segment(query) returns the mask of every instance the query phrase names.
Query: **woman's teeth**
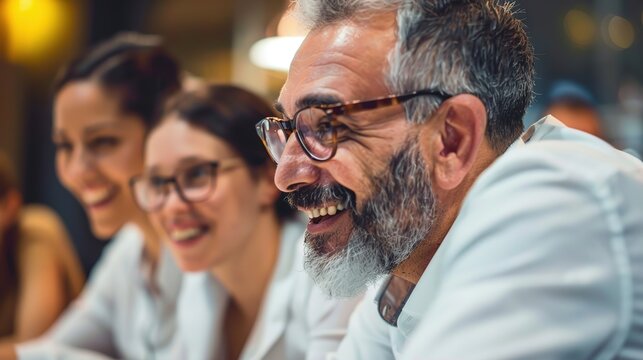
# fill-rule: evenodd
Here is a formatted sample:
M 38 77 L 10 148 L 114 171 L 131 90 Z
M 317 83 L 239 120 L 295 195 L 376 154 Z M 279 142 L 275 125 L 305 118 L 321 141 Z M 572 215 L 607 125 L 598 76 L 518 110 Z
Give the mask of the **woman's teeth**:
M 179 230 L 175 230 L 171 232 L 170 236 L 174 241 L 178 241 L 178 242 L 187 240 L 193 238 L 201 233 L 201 228 L 195 227 L 196 228 L 191 228 Z
M 90 206 L 98 204 L 105 201 L 106 199 L 110 197 L 112 193 L 111 188 L 103 188 L 99 189 L 86 190 L 82 192 L 82 201 L 86 204 Z
M 331 215 L 329 216 L 335 215 L 338 211 L 342 211 L 346 208 L 341 204 L 337 204 L 337 205 L 328 206 L 328 207 L 317 208 L 305 210 L 306 213 L 310 219 L 312 219 L 324 216 Z

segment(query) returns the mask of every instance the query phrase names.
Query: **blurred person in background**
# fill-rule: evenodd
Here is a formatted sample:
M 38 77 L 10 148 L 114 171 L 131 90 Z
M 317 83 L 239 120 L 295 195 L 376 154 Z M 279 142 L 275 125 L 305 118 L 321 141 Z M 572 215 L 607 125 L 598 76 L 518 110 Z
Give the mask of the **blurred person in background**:
M 144 141 L 148 130 L 156 118 L 159 104 L 180 88 L 179 68 L 176 62 L 162 47 L 158 37 L 135 34 L 122 34 L 104 42 L 73 62 L 62 71 L 55 85 L 53 138 L 56 148 L 56 169 L 61 182 L 81 203 L 87 213 L 93 233 L 99 238 L 114 238 L 94 269 L 87 286 L 79 298 L 42 339 L 17 346 L 19 359 L 88 358 L 87 351 L 106 356 L 131 359 L 168 358 L 174 343 L 175 324 L 174 317 L 176 299 L 182 274 L 158 240 L 145 214 L 136 206 L 129 187 L 129 178 L 142 172 Z
M 81 291 L 84 281 L 84 276 L 63 224 L 55 213 L 43 206 L 35 205 L 23 206 L 14 171 L 6 154 L 0 152 L 0 346 L 10 346 L 14 343 L 31 339 L 40 335 L 54 322 L 67 306 Z
M 617 148 L 621 148 L 620 144 L 611 141 L 603 130 L 604 126 L 601 114 L 594 97 L 587 89 L 576 83 L 564 80 L 556 82 L 552 87 L 548 95 L 548 101 L 542 114 L 544 116 L 551 115 L 569 127 L 590 134 L 610 143 Z M 623 151 L 640 159 L 640 154 L 631 148 L 624 148 Z
M 303 269 L 303 234 L 305 225 L 293 217 L 294 210 L 287 204 L 273 182 L 275 167 L 256 137 L 255 124 L 258 119 L 272 114 L 270 106 L 258 96 L 235 86 L 214 85 L 195 91 L 183 93 L 170 101 L 158 126 L 152 129 L 146 143 L 145 174 L 132 180 L 135 197 L 140 206 L 148 212 L 153 224 L 163 236 L 182 270 L 201 273 L 186 275 L 178 308 L 179 331 L 184 351 L 175 358 L 189 359 L 324 359 L 335 352 L 346 331 L 349 316 L 360 297 L 342 300 L 329 299 L 318 290 Z
M 569 127 L 586 132 L 599 138 L 605 139 L 601 117 L 594 98 L 588 90 L 573 82 L 567 81 L 559 81 L 554 84 L 549 92 L 548 99 L 543 115 L 552 115 Z

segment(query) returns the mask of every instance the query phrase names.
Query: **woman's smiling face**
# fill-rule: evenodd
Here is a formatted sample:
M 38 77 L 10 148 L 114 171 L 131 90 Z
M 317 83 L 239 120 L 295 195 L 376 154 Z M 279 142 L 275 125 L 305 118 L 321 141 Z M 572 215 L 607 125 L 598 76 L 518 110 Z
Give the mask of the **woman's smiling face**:
M 87 212 L 93 232 L 96 236 L 104 238 L 110 237 L 127 222 L 140 218 L 142 214 L 135 204 L 128 183 L 131 177 L 141 173 L 143 168 L 143 152 L 146 129 L 142 119 L 134 115 L 127 114 L 122 111 L 118 98 L 91 80 L 71 81 L 59 91 L 55 100 L 53 132 L 53 140 L 56 146 L 56 169 L 62 183 L 81 203 Z
M 145 165 L 145 178 L 154 183 L 161 183 L 165 179 L 178 177 L 202 176 L 204 172 L 197 169 L 205 164 L 219 163 L 213 179 L 214 185 L 209 193 L 199 201 L 189 203 L 180 198 L 173 183 L 168 185 L 168 192 L 164 203 L 159 209 L 149 213 L 149 218 L 159 233 L 164 235 L 177 262 L 184 271 L 199 271 L 206 270 L 233 259 L 247 246 L 262 212 L 273 208 L 277 192 L 268 175 L 260 175 L 253 173 L 239 156 L 225 141 L 203 129 L 171 115 L 150 133 L 146 146 Z

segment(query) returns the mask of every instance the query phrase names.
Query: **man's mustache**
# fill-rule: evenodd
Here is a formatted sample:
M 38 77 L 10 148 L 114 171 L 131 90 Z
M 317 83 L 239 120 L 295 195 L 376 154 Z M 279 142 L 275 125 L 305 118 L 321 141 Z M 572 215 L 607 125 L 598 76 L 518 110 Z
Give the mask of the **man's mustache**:
M 355 200 L 355 193 L 347 188 L 335 183 L 334 184 L 324 185 L 311 185 L 302 187 L 295 191 L 287 194 L 286 198 L 290 205 L 296 208 L 319 208 L 325 206 L 330 203 L 342 203 L 347 209 L 354 208 Z

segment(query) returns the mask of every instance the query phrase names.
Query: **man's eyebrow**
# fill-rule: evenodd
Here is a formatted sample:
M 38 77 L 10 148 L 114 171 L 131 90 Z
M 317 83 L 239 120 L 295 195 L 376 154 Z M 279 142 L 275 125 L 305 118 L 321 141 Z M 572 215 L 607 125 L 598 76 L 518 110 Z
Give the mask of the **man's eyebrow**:
M 303 108 L 318 105 L 329 105 L 340 104 L 344 101 L 338 97 L 334 95 L 322 94 L 311 94 L 303 97 L 297 100 L 295 104 L 296 106 L 295 112 Z M 281 102 L 277 102 L 272 106 L 280 113 L 286 116 L 285 108 Z
M 274 103 L 273 106 L 277 112 L 281 113 L 281 114 L 285 115 L 285 111 L 284 106 L 278 101 Z
M 338 97 L 334 95 L 324 94 L 311 94 L 303 97 L 297 100 L 296 103 L 297 109 L 300 109 L 306 107 L 317 105 L 329 105 L 340 104 L 344 101 Z

